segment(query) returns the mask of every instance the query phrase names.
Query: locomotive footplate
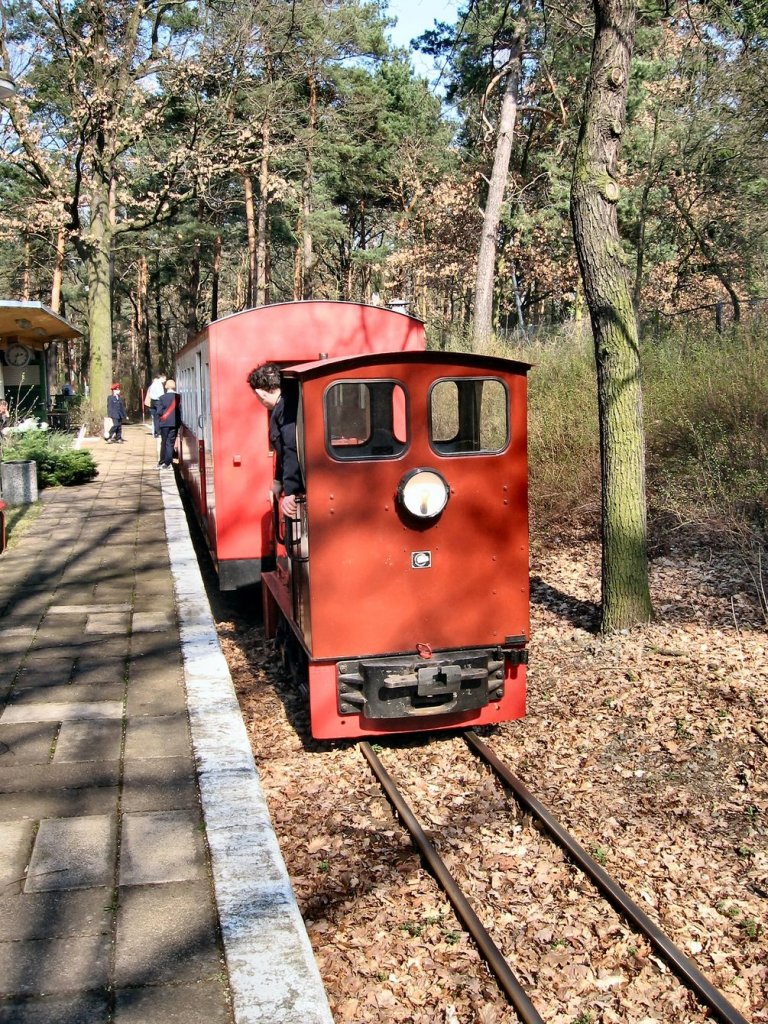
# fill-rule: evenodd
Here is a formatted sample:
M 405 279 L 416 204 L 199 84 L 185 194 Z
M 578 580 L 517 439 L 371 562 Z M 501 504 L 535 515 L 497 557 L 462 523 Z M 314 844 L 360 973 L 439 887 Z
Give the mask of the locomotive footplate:
M 370 719 L 399 718 L 461 712 L 482 708 L 492 700 L 500 700 L 504 694 L 504 650 L 498 648 L 490 650 L 465 650 L 445 652 L 426 660 L 418 656 L 406 656 L 381 659 L 346 660 L 337 666 L 339 714 L 361 714 Z

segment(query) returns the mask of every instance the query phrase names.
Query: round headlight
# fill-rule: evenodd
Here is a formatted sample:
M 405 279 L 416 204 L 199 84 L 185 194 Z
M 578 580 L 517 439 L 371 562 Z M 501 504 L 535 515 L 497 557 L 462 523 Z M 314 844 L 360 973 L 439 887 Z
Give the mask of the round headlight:
M 410 471 L 402 478 L 398 486 L 398 498 L 403 507 L 414 517 L 425 519 L 434 518 L 442 513 L 449 499 L 450 491 L 445 479 L 437 471 L 423 468 Z

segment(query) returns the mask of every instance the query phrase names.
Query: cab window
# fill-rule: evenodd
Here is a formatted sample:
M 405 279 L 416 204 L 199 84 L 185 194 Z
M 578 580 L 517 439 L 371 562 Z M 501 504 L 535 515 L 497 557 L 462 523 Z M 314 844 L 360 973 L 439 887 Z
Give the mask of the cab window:
M 430 392 L 429 407 L 430 444 L 434 451 L 441 455 L 478 454 L 493 454 L 504 450 L 509 442 L 508 392 L 504 383 L 496 378 L 458 378 L 440 380 L 434 384 Z
M 406 397 L 404 389 L 399 383 L 389 380 L 370 381 L 343 381 L 331 385 L 326 392 L 324 409 L 327 448 L 333 457 L 340 460 L 381 459 L 399 457 L 407 448 L 406 413 Z

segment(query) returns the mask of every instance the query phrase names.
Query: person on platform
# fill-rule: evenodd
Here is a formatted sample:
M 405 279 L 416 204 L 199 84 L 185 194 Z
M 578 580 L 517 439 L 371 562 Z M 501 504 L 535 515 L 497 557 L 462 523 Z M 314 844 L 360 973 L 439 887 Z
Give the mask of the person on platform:
M 172 468 L 174 449 L 179 427 L 181 423 L 181 410 L 180 397 L 176 391 L 176 382 L 170 378 L 165 381 L 165 393 L 158 399 L 157 414 L 160 437 L 160 451 L 158 467 L 164 469 Z
M 106 439 L 107 443 L 124 443 L 122 435 L 122 425 L 128 419 L 125 405 L 121 396 L 120 383 L 113 383 L 111 387 L 111 393 L 107 401 L 107 415 L 111 418 L 112 422 Z
M 153 437 L 160 437 L 160 430 L 158 420 L 157 407 L 159 399 L 165 394 L 165 386 L 167 379 L 165 374 L 157 373 L 148 388 L 145 400 L 145 404 L 149 406 L 153 427 Z
M 304 486 L 297 453 L 295 416 L 287 411 L 282 393 L 280 369 L 275 363 L 264 363 L 252 370 L 247 379 L 258 400 L 270 413 L 269 435 L 271 444 L 276 454 L 275 478 L 271 489 L 276 501 L 283 495 L 282 509 L 285 516 L 295 519 L 297 515 L 297 495 L 303 494 Z

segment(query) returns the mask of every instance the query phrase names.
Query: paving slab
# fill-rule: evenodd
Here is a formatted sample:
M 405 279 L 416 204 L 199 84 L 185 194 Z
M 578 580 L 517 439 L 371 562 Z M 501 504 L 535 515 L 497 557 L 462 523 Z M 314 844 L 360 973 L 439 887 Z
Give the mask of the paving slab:
M 111 573 L 107 579 L 101 582 L 97 583 L 94 589 L 94 600 L 100 603 L 111 604 L 118 603 L 125 600 L 126 595 L 126 591 L 132 589 L 126 585 L 125 574 L 119 576 L 119 585 L 115 587 L 114 580 L 116 574 Z
M 14 767 L 6 767 L 0 774 L 0 793 L 26 793 L 43 792 L 55 789 L 61 791 L 84 789 L 92 787 L 116 787 L 119 782 L 120 771 L 119 760 L 94 762 L 37 764 Z
M 21 890 L 35 832 L 34 822 L 26 821 L 13 821 L 9 822 L 0 822 L 0 893 L 7 895 Z
M 153 671 L 174 670 L 179 670 L 182 664 L 177 642 L 169 647 L 164 636 L 153 633 L 140 633 L 132 637 L 131 648 L 131 662 L 138 665 L 151 666 Z M 178 641 L 178 631 L 174 630 L 176 641 Z
M 130 719 L 142 716 L 171 716 L 184 711 L 186 707 L 186 698 L 185 691 L 180 681 L 154 685 L 150 682 L 144 682 L 128 686 L 126 702 L 126 712 Z
M 115 995 L 115 1024 L 229 1024 L 232 1020 L 232 1011 L 225 987 L 218 981 L 182 985 L 155 986 L 150 988 L 118 989 Z
M 8 703 L 14 706 L 45 703 L 75 703 L 79 705 L 109 701 L 122 703 L 125 689 L 123 682 L 88 684 L 83 684 L 75 681 L 68 683 L 19 688 L 15 687 Z
M 53 763 L 89 761 L 119 761 L 123 734 L 123 726 L 121 721 L 88 721 L 84 722 L 63 722 L 57 738 L 53 759 Z
M 33 638 L 39 625 L 39 621 L 36 616 L 33 624 L 29 622 L 25 623 L 18 622 L 14 624 L 12 619 L 9 616 L 9 624 L 4 627 L 2 635 L 2 639 L 8 646 L 12 646 L 17 642 Z
M 146 758 L 178 757 L 189 753 L 191 745 L 187 715 L 183 712 L 174 715 L 156 716 L 149 716 L 141 718 L 128 718 L 126 731 L 125 754 L 126 760 Z
M 12 663 L 15 670 L 19 667 L 30 646 L 33 641 L 32 637 L 23 639 L 18 637 L 4 637 L 0 636 L 0 659 L 10 667 Z
M 88 638 L 83 636 L 83 629 L 87 620 L 86 616 L 76 619 L 72 617 L 50 617 L 46 615 L 37 631 L 34 642 L 34 648 L 62 646 L 80 646 L 83 642 L 88 642 Z
M 165 612 L 160 613 L 152 611 L 145 612 L 134 612 L 132 619 L 132 633 L 151 632 L 168 632 L 176 627 L 175 616 Z
M 24 792 L 0 793 L 0 821 L 31 820 L 38 821 L 44 818 L 71 817 L 115 812 L 118 806 L 119 792 L 118 787 L 95 787 L 78 789 Z
M 0 771 L 13 766 L 32 764 L 45 764 L 49 762 L 58 730 L 58 723 L 28 723 L 16 725 L 0 725 Z
M 130 813 L 124 814 L 122 823 L 119 885 L 124 886 L 195 880 L 206 877 L 205 857 L 202 836 L 202 820 L 197 812 L 190 810 L 165 810 Z
M 143 653 L 133 650 L 128 663 L 128 680 L 131 685 L 143 684 L 156 686 L 173 685 L 181 687 L 184 682 L 184 673 L 181 659 L 169 658 L 167 648 L 160 647 L 149 653 Z
M 51 671 L 45 667 L 52 664 L 55 665 L 70 658 L 74 662 L 80 655 L 80 644 L 70 644 L 54 643 L 49 640 L 44 644 L 34 645 L 28 652 L 25 667 L 38 669 L 42 672 Z
M 0 942 L 0 996 L 11 996 L 71 993 L 106 988 L 109 978 L 111 939 L 110 935 L 85 935 L 12 942 Z
M 68 683 L 71 678 L 76 659 L 72 656 L 64 657 L 54 657 L 40 662 L 36 661 L 23 666 L 18 673 L 15 682 L 16 687 L 20 689 L 29 687 L 50 686 Z
M 24 889 L 25 893 L 79 889 L 108 885 L 114 880 L 116 828 L 115 818 L 111 814 L 42 820 L 34 844 Z
M 85 626 L 85 630 L 86 634 L 113 634 L 122 635 L 127 632 L 130 622 L 130 612 L 122 613 L 97 613 L 88 615 Z
M 124 772 L 122 795 L 122 808 L 123 812 L 142 811 L 171 810 L 186 808 L 197 808 L 199 804 L 199 794 L 195 778 L 194 764 L 191 753 L 184 757 L 169 757 L 153 759 L 126 760 Z
M 54 998 L 42 998 L 34 1000 L 12 1001 L 0 1003 L 0 1024 L 109 1024 L 109 999 L 106 993 L 83 992 L 70 997 Z
M 111 934 L 115 904 L 113 888 L 102 887 L 77 890 L 40 892 L 15 894 L 7 893 L 0 898 L 0 920 L 2 924 L 2 939 L 8 942 L 78 935 Z
M 130 643 L 129 635 L 91 634 L 83 633 L 82 642 L 77 645 L 73 645 L 74 652 L 80 661 L 91 661 L 98 660 L 104 662 L 110 660 L 125 660 L 128 654 Z
M 84 603 L 80 604 L 61 604 L 51 605 L 47 611 L 48 616 L 56 615 L 69 616 L 73 615 L 77 616 L 101 614 L 128 613 L 133 609 L 130 603 L 122 603 L 115 605 Z
M 41 618 L 47 609 L 50 598 L 50 587 L 42 588 L 38 591 L 25 591 L 21 589 L 14 592 L 6 607 L 8 614 L 14 617 L 23 617 L 27 616 Z M 4 644 L 0 643 L 0 650 L 5 649 Z
M 126 676 L 126 657 L 106 657 L 93 650 L 88 650 L 82 652 L 75 665 L 73 672 L 72 681 L 79 684 L 124 683 Z
M 69 570 L 65 570 L 56 591 L 55 598 L 58 606 L 67 606 L 72 607 L 80 605 L 89 605 L 93 603 L 92 584 L 81 579 L 70 581 L 69 576 Z M 52 606 L 49 611 L 54 611 Z
M 14 706 L 7 706 L 0 717 L 0 725 L 36 722 L 54 722 L 122 719 L 122 703 L 117 701 L 99 701 L 95 702 L 71 702 L 31 703 Z
M 202 881 L 193 883 L 145 886 L 120 890 L 116 938 L 115 983 L 117 987 L 211 980 L 216 979 L 223 969 L 223 955 L 218 942 L 208 883 Z

